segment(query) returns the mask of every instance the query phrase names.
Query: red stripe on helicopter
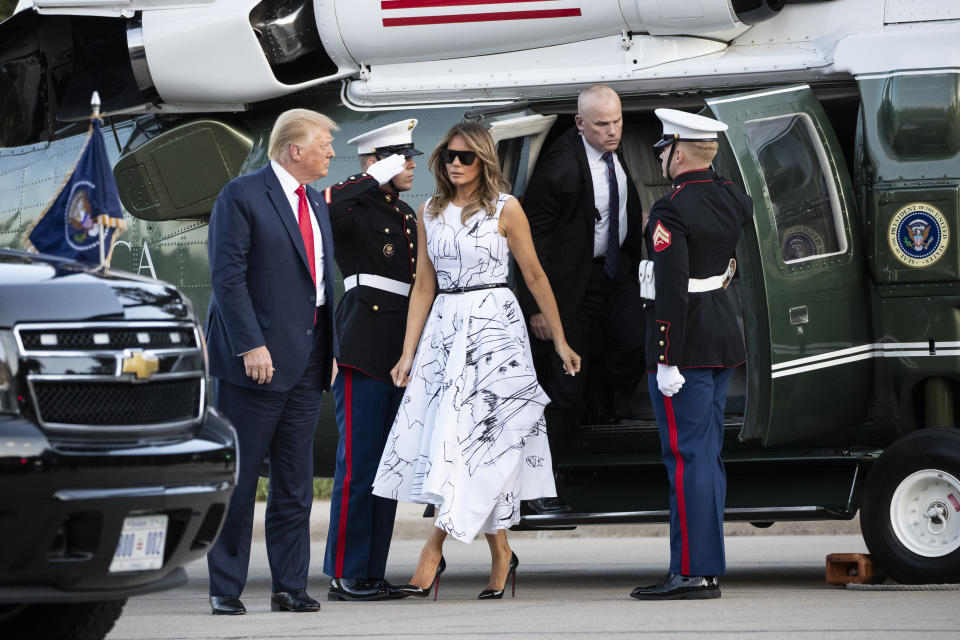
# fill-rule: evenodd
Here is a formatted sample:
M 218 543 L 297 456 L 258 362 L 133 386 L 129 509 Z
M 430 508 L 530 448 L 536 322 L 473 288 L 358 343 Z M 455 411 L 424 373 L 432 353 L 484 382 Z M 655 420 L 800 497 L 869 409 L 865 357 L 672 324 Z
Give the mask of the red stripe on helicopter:
M 538 19 L 550 18 L 577 17 L 581 16 L 581 10 L 577 9 L 558 9 L 483 13 L 476 13 L 449 15 L 416 16 L 392 18 L 382 18 L 383 27 L 431 25 L 480 22 Z
M 492 4 L 514 4 L 534 2 L 553 1 L 559 0 L 381 0 L 381 8 L 386 10 L 393 9 L 427 8 L 442 7 L 465 6 Z

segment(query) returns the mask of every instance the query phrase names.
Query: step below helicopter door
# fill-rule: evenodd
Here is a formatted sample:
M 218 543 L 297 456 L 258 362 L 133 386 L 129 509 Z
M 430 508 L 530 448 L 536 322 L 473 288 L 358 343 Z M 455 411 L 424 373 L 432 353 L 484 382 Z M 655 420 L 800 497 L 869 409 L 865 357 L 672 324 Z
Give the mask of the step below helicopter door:
M 752 292 L 752 304 L 744 304 L 748 351 L 749 404 L 757 412 L 744 423 L 741 439 L 761 438 L 765 446 L 798 441 L 818 434 L 863 424 L 869 399 L 875 350 L 871 342 L 871 325 L 864 251 L 856 226 L 856 206 L 848 170 L 830 121 L 810 88 L 805 85 L 724 97 L 706 101 L 713 116 L 729 125 L 717 162 L 718 171 L 736 181 L 738 173 L 754 202 L 754 230 L 744 234 L 737 252 L 749 259 L 741 260 L 744 290 Z

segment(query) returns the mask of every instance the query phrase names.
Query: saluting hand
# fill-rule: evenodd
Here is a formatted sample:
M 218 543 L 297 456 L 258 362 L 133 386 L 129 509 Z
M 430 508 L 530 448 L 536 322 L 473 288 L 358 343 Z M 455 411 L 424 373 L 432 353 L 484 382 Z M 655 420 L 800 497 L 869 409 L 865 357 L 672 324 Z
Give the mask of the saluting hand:
M 243 354 L 243 359 L 245 370 L 245 374 L 258 384 L 266 384 L 271 382 L 275 369 L 272 364 L 272 358 L 265 344 Z
M 382 185 L 388 182 L 403 171 L 406 163 L 406 159 L 403 155 L 397 154 L 393 154 L 384 159 L 371 164 L 366 170 L 367 174 L 373 177 Z
M 563 368 L 565 373 L 572 376 L 580 371 L 581 363 L 581 357 L 569 347 L 570 346 L 564 341 L 560 344 L 555 346 L 556 352 L 563 362 Z
M 410 377 L 409 375 L 412 368 L 413 360 L 413 356 L 402 355 L 400 359 L 391 371 L 391 377 L 396 387 L 406 387 L 410 381 Z

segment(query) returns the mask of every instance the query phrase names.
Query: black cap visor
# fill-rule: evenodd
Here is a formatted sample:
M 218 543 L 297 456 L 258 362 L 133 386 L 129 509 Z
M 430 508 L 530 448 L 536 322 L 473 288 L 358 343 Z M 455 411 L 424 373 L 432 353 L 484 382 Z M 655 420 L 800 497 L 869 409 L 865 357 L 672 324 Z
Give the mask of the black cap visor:
M 658 151 L 664 147 L 674 142 L 686 141 L 687 142 L 714 142 L 718 140 L 718 138 L 700 138 L 694 139 L 686 138 L 682 138 L 677 134 L 671 134 L 667 135 L 663 135 L 660 140 L 653 144 L 653 148 Z
M 419 155 L 423 155 L 423 153 L 415 148 L 412 144 L 402 144 L 398 145 L 392 145 L 375 148 L 371 155 L 376 155 L 380 160 L 394 154 L 399 154 L 408 157 Z

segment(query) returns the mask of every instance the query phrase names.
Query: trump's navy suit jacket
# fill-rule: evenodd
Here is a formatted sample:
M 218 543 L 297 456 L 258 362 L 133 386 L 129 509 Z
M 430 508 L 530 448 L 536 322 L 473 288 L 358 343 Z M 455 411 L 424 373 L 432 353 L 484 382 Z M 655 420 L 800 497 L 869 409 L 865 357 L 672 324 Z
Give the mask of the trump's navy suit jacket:
M 212 293 L 205 331 L 212 375 L 235 385 L 265 390 L 287 391 L 297 383 L 304 372 L 312 349 L 316 299 L 316 291 L 309 269 L 304 242 L 289 202 L 271 165 L 235 179 L 224 187 L 215 204 L 210 218 L 209 247 Z M 324 389 L 328 389 L 337 340 L 333 313 L 334 305 L 334 244 L 327 208 L 319 193 L 308 186 L 306 192 L 322 236 L 326 323 L 330 337 L 324 363 Z M 246 375 L 241 354 L 266 344 L 276 371 L 270 384 L 258 385 Z

